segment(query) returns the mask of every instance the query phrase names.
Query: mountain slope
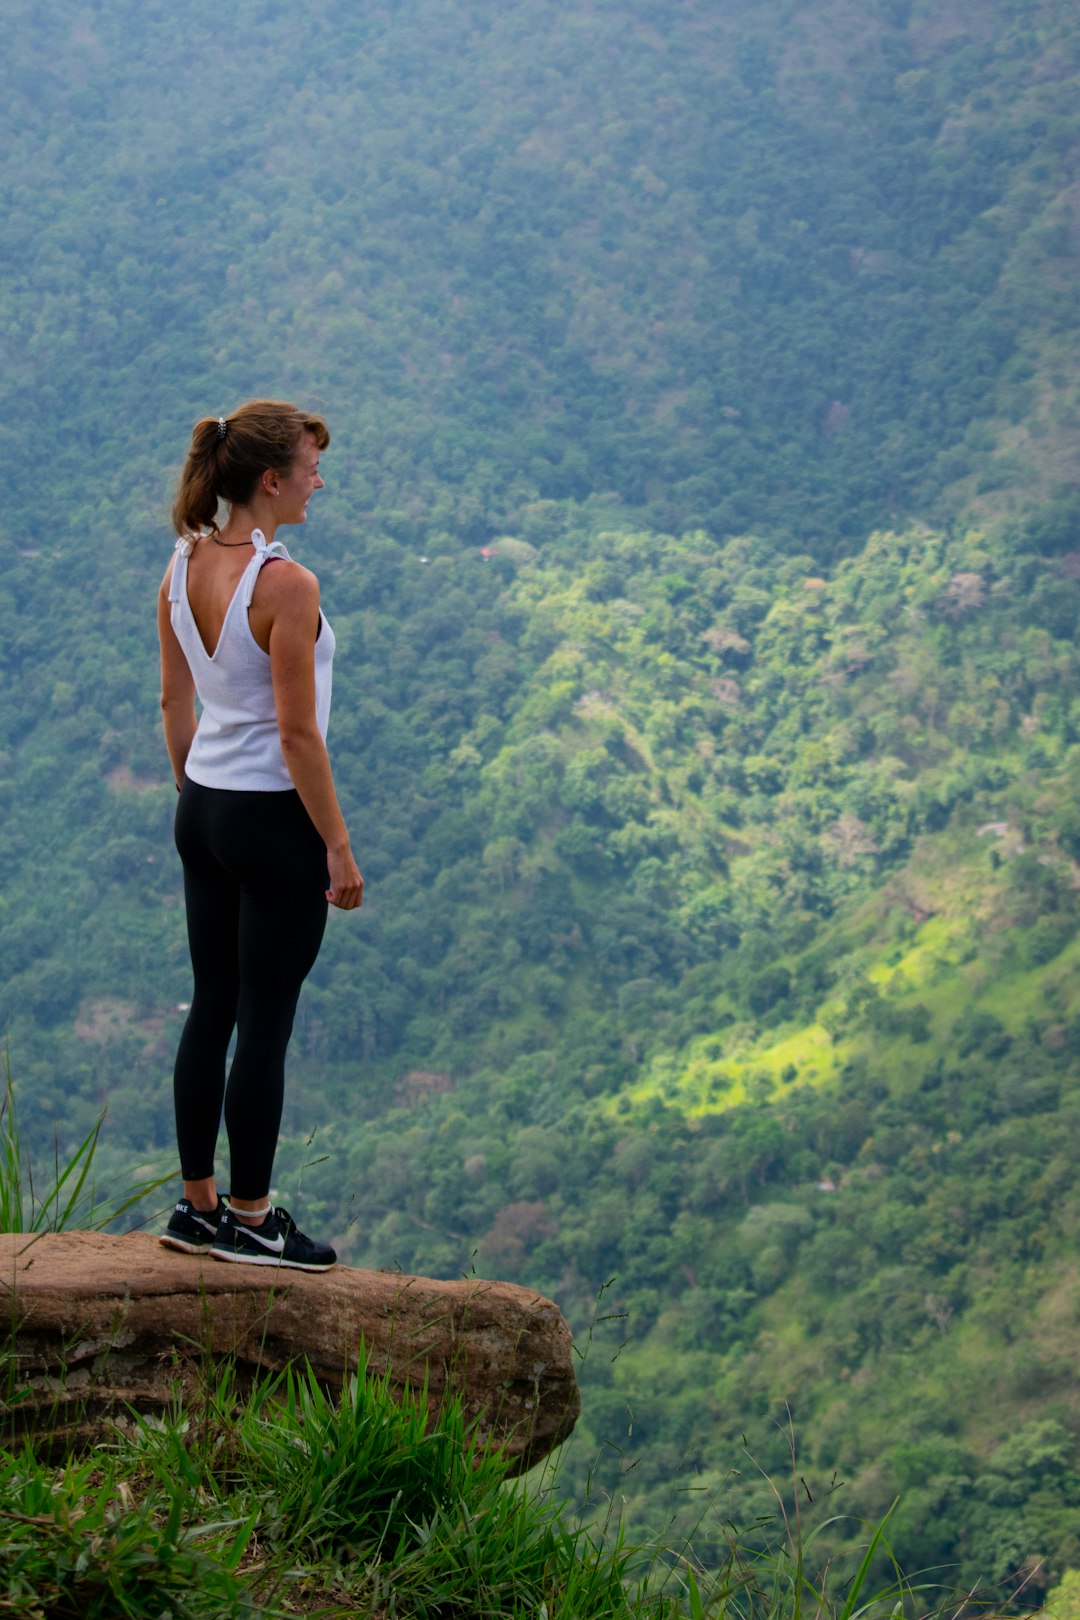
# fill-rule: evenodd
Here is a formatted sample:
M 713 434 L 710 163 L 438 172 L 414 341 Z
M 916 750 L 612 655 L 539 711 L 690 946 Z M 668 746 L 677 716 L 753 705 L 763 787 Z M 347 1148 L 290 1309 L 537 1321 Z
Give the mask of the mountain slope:
M 146 531 L 191 419 L 267 386 L 317 399 L 349 448 L 338 478 L 343 542 L 364 510 L 411 540 L 442 530 L 470 540 L 506 526 L 526 501 L 613 490 L 665 529 L 704 525 L 716 536 L 764 526 L 826 557 L 900 514 L 939 518 L 976 493 L 1037 496 L 1074 477 L 1077 25 L 1070 7 L 984 4 L 975 16 L 930 3 L 853 7 L 849 3 L 574 7 L 520 0 L 497 14 L 476 3 L 364 12 L 334 0 L 311 16 L 263 6 L 228 15 L 198 0 L 180 17 L 159 6 L 58 4 L 45 21 L 14 0 L 3 114 L 8 251 L 3 358 L 10 449 L 34 436 L 33 465 L 16 455 L 15 494 L 36 534 L 118 525 Z

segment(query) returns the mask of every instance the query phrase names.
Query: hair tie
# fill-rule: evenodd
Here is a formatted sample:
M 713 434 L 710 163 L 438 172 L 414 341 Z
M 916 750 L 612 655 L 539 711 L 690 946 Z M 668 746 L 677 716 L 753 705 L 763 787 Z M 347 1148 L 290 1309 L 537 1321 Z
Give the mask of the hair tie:
M 226 420 L 222 417 L 217 418 L 217 437 L 219 441 L 225 438 L 227 430 L 227 425 Z

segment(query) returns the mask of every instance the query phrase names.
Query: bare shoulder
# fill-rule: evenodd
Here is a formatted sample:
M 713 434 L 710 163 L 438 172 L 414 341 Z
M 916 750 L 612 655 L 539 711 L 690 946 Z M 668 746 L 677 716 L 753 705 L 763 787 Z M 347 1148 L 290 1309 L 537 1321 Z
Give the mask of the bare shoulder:
M 260 570 L 256 582 L 249 622 L 256 639 L 264 650 L 269 650 L 271 633 L 276 629 L 294 627 L 313 637 L 320 613 L 320 597 L 318 579 L 312 571 L 288 559 L 268 561 Z
M 267 607 L 301 607 L 318 606 L 320 595 L 317 576 L 309 569 L 289 559 L 277 558 L 270 561 L 260 569 L 256 586 L 256 594 Z

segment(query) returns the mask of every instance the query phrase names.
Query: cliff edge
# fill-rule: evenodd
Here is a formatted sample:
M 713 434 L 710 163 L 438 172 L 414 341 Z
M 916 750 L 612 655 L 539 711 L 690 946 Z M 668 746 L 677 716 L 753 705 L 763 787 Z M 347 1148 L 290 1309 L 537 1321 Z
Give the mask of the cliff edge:
M 7 1421 L 55 1451 L 98 1438 L 102 1419 L 123 1422 L 130 1412 L 161 1413 L 196 1397 L 215 1361 L 232 1357 L 241 1380 L 307 1362 L 325 1388 L 336 1392 L 355 1369 L 362 1342 L 371 1374 L 387 1373 L 393 1386 L 425 1391 L 433 1414 L 447 1392 L 461 1398 L 467 1420 L 476 1420 L 482 1438 L 505 1451 L 514 1474 L 532 1466 L 570 1434 L 580 1409 L 568 1326 L 554 1303 L 520 1286 L 477 1280 L 450 1282 L 342 1267 L 324 1274 L 227 1264 L 168 1251 L 149 1234 L 110 1235 L 72 1231 L 60 1233 L 0 1235 L 0 1287 L 17 1364 Z

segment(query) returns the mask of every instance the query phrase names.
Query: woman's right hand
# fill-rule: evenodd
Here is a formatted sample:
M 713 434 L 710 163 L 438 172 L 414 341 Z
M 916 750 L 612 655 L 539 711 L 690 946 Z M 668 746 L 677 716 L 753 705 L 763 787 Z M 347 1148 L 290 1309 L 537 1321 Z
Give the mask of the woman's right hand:
M 350 848 L 337 852 L 328 851 L 327 860 L 330 886 L 326 893 L 327 902 L 340 909 L 347 910 L 358 908 L 362 904 L 364 881 L 357 867 Z

